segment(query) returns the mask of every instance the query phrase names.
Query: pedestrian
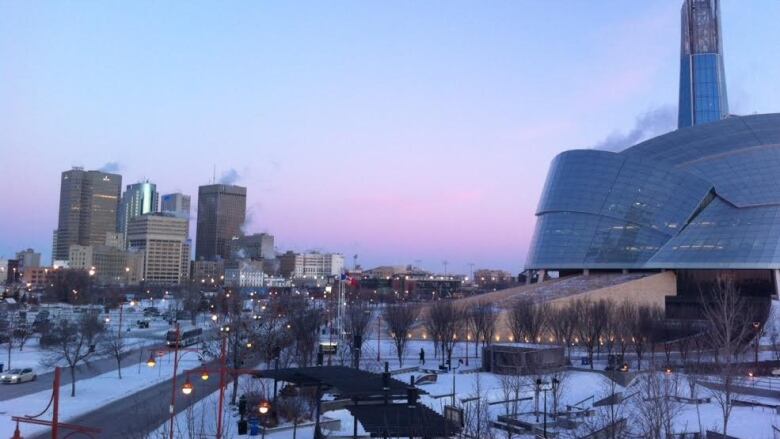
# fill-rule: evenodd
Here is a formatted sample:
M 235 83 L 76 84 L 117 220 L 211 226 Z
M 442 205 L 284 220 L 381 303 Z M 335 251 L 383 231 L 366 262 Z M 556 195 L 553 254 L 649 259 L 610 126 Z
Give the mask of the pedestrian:
M 425 363 L 425 353 L 424 348 L 421 348 L 420 351 L 419 356 L 420 362 L 423 366 Z

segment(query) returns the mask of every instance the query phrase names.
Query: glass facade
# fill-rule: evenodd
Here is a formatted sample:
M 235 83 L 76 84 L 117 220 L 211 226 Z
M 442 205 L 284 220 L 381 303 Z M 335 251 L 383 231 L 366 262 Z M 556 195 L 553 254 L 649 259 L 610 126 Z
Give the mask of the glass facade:
M 709 123 L 723 119 L 728 115 L 728 105 L 723 64 L 719 9 L 719 2 L 715 0 L 685 0 L 682 10 L 680 81 L 678 127 L 680 128 Z
M 531 269 L 644 268 L 780 268 L 780 185 L 776 184 L 780 171 L 780 114 L 728 118 L 717 122 L 671 133 L 647 141 L 619 153 L 593 150 L 565 151 L 553 160 L 537 211 L 537 222 L 526 266 Z

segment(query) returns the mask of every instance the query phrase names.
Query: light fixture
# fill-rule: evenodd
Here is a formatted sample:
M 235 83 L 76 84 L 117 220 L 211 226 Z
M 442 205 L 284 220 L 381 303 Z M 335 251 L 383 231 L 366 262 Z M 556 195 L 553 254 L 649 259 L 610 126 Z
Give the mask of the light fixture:
M 182 387 L 182 393 L 186 395 L 187 395 L 191 394 L 193 390 L 193 386 L 189 379 L 188 377 Z
M 201 379 L 204 381 L 208 380 L 209 378 L 209 376 L 208 372 L 204 370 L 201 375 Z
M 153 354 L 150 354 L 150 356 L 146 363 L 148 367 L 152 368 L 155 367 L 156 363 L 156 361 Z

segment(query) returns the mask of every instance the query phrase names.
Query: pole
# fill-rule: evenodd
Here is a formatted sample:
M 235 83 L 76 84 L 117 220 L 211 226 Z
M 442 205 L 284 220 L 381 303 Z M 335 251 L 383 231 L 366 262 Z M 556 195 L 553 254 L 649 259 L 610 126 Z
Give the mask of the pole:
M 543 437 L 546 439 L 547 437 L 547 424 L 546 407 L 547 409 L 546 400 L 547 391 L 545 388 L 544 393 L 544 402 L 543 429 Z
M 176 332 L 176 344 L 174 350 L 174 363 L 173 370 L 172 387 L 171 404 L 169 408 L 170 420 L 170 424 L 169 435 L 170 439 L 174 439 L 175 406 L 176 388 L 176 379 L 178 364 L 179 355 L 178 355 L 180 340 L 180 333 L 179 324 L 177 323 L 175 328 Z
M 218 408 L 217 430 L 216 435 L 216 439 L 221 439 L 222 435 L 223 409 L 223 405 L 225 385 L 226 357 L 226 338 L 222 336 L 221 344 L 220 367 L 219 399 Z
M 381 315 L 378 311 L 377 332 L 377 362 L 381 362 Z
M 123 311 L 123 307 L 124 303 L 120 303 L 120 307 L 119 305 L 120 310 L 119 319 L 118 338 L 121 342 L 122 329 Z
M 55 367 L 54 375 L 53 392 L 53 409 L 52 422 L 51 435 L 52 439 L 58 439 L 58 430 L 59 400 L 59 391 L 61 379 L 61 371 L 60 367 Z

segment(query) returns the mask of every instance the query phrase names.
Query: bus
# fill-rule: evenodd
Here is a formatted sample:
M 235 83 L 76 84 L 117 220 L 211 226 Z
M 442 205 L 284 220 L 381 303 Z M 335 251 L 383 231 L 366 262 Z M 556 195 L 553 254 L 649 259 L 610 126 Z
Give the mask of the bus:
M 192 345 L 202 341 L 202 328 L 198 327 L 187 327 L 179 329 L 179 347 L 183 347 Z M 167 332 L 166 339 L 167 346 L 172 347 L 176 346 L 177 337 L 176 330 L 174 329 Z

